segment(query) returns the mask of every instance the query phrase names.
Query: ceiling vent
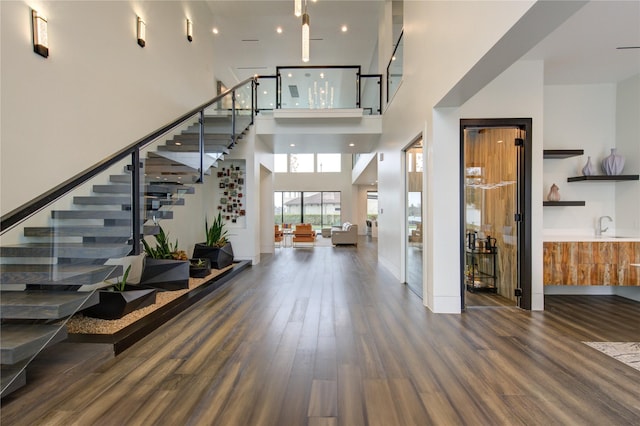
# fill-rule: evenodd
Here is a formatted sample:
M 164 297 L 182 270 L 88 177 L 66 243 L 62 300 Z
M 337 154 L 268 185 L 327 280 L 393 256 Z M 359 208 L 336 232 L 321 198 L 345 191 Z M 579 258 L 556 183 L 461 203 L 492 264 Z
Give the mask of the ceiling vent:
M 299 92 L 297 86 L 298 85 L 291 85 L 287 86 L 289 87 L 290 94 L 292 98 L 299 98 Z

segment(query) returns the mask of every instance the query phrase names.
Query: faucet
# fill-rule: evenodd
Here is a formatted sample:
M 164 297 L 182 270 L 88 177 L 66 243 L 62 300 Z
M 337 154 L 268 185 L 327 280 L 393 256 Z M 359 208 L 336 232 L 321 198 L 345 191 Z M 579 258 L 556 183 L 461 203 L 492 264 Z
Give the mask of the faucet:
M 598 236 L 602 235 L 602 233 L 607 231 L 609 227 L 603 228 L 603 219 L 607 219 L 611 222 L 613 222 L 612 218 L 609 216 L 600 216 L 598 220 L 598 225 L 596 229 L 596 235 Z

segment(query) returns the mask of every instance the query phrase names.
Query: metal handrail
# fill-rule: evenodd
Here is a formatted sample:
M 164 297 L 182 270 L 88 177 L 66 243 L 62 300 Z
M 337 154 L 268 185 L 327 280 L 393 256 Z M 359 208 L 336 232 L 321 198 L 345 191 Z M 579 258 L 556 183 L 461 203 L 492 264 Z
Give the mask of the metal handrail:
M 133 154 L 165 133 L 199 112 L 219 101 L 242 86 L 254 81 L 256 77 L 250 77 L 205 103 L 197 107 L 168 124 L 156 130 L 78 174 L 28 202 L 0 217 L 0 235 L 12 228 L 16 224 L 36 213 L 77 187 L 127 156 Z M 252 108 L 252 122 L 254 113 Z

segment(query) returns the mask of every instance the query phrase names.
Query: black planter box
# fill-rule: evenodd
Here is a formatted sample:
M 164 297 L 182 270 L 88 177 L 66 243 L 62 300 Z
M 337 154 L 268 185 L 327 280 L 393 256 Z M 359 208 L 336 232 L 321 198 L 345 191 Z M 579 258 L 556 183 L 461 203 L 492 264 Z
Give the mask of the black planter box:
M 189 261 L 182 260 L 162 259 L 155 259 L 146 257 L 144 262 L 144 266 L 140 282 L 141 285 L 152 287 L 164 290 L 177 290 L 189 288 Z
M 202 278 L 206 277 L 211 274 L 211 264 L 210 259 L 206 258 L 193 258 L 195 259 L 190 259 L 189 276 L 193 278 Z M 200 260 L 205 263 L 199 267 L 197 264 Z
M 153 288 L 147 288 L 131 285 L 126 285 L 124 292 L 101 290 L 99 292 L 99 303 L 84 310 L 83 313 L 87 316 L 95 318 L 111 320 L 120 318 L 136 310 L 152 305 L 156 302 L 156 296 L 157 290 Z
M 220 248 L 209 246 L 203 243 L 197 243 L 194 248 L 193 258 L 208 258 L 211 263 L 211 267 L 215 269 L 222 269 L 232 264 L 234 256 L 231 242 Z

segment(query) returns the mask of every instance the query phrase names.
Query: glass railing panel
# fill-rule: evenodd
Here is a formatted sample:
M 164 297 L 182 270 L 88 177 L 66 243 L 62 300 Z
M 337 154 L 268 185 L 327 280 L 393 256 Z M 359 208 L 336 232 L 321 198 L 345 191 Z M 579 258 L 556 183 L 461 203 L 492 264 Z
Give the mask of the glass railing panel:
M 360 77 L 361 91 L 361 107 L 363 110 L 364 115 L 381 115 L 381 84 L 382 76 L 378 74 L 379 75 L 364 75 Z
M 140 159 L 143 165 L 140 182 L 140 195 L 141 219 L 143 223 L 142 234 L 148 237 L 155 235 L 159 232 L 158 226 L 163 219 L 172 220 L 175 208 L 185 205 L 185 194 L 194 194 L 196 184 L 200 179 L 199 114 L 194 114 L 181 124 L 161 135 L 140 149 Z
M 67 321 L 80 310 L 90 309 L 100 303 L 99 289 L 109 286 L 106 281 L 122 275 L 121 259 L 131 252 L 132 223 L 131 200 L 131 185 L 118 177 L 127 175 L 131 159 L 127 156 L 44 208 L 4 231 L 0 237 L 0 277 L 2 329 L 0 335 L 3 350 L 2 359 L 2 396 L 20 387 L 25 377 L 24 368 L 45 348 L 65 339 L 68 334 Z M 20 341 L 20 347 L 15 347 L 16 341 Z
M 284 67 L 278 68 L 280 79 L 280 108 L 287 109 L 346 109 L 359 108 L 360 101 L 359 96 L 359 79 L 360 67 L 329 67 L 323 68 L 317 67 Z
M 255 105 L 256 112 L 265 111 L 271 111 L 276 109 L 277 95 L 277 76 L 262 76 L 257 79 L 257 84 L 255 92 Z
M 403 35 L 401 34 L 393 54 L 389 62 L 387 69 L 387 102 L 389 104 L 398 89 L 403 77 Z

